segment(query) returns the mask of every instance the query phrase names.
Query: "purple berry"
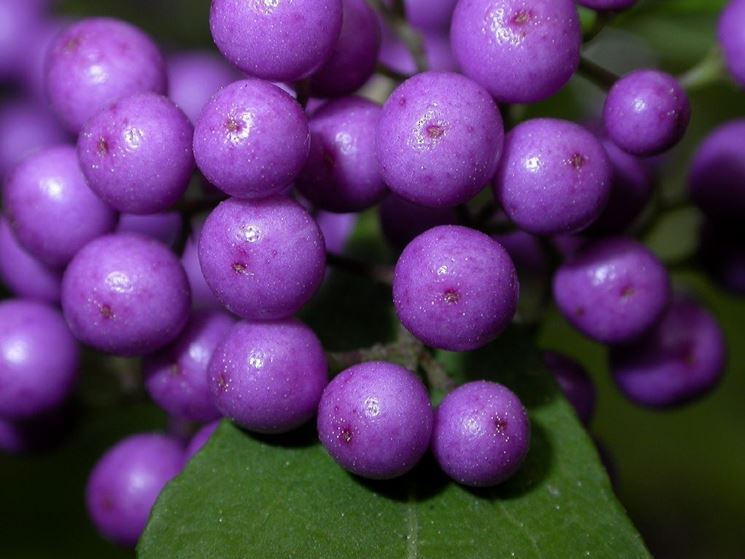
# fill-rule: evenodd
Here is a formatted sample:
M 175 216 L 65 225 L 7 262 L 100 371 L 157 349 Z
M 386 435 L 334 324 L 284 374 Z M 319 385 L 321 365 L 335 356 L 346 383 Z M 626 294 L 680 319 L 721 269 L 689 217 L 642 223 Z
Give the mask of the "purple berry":
M 613 238 L 592 243 L 564 263 L 554 276 L 553 287 L 555 301 L 564 317 L 576 328 L 585 335 L 600 342 L 612 344 L 626 343 L 645 334 L 658 323 L 670 301 L 670 281 L 664 266 L 647 248 L 635 241 L 623 238 Z
M 602 213 L 609 196 L 611 185 L 611 166 L 603 146 L 595 136 L 584 128 L 571 122 L 554 119 L 534 119 L 519 124 L 506 137 L 503 156 L 494 182 L 494 194 L 508 216 L 520 229 L 539 235 L 551 235 L 578 231 L 587 227 Z
M 393 193 L 389 193 L 380 205 L 379 214 L 382 230 L 385 237 L 395 248 L 402 249 L 417 236 L 434 227 L 442 225 L 456 225 L 459 221 L 457 211 L 453 208 L 432 208 L 415 204 Z
M 213 403 L 208 383 L 207 371 L 210 360 L 216 348 L 228 335 L 234 323 L 233 319 L 225 313 L 208 313 L 204 312 L 192 315 L 188 325 L 177 339 L 170 345 L 143 359 L 143 371 L 145 388 L 152 399 L 172 416 L 198 422 L 205 422 L 219 418 L 220 414 Z
M 121 214 L 115 232 L 120 233 L 134 233 L 153 238 L 168 246 L 173 246 L 179 239 L 182 229 L 182 218 L 180 213 L 175 211 L 145 215 L 129 214 Z
M 81 167 L 92 189 L 112 207 L 119 211 L 138 214 L 149 214 L 164 211 L 180 199 L 187 187 L 195 166 L 192 151 L 193 128 L 186 115 L 167 98 L 153 93 L 142 93 L 123 98 L 94 116 L 82 127 L 77 146 Z
M 343 20 L 340 34 L 331 57 L 312 75 L 310 82 L 311 93 L 319 97 L 337 97 L 352 94 L 365 84 L 374 73 L 381 43 L 381 27 L 377 15 L 365 0 L 342 0 L 343 10 Z
M 378 61 L 385 66 L 395 71 L 408 76 L 415 74 L 417 70 L 415 61 L 410 49 L 391 26 L 380 15 L 379 20 L 382 32 L 381 39 L 381 45 L 378 58 Z
M 359 97 L 350 97 L 327 103 L 314 112 L 310 120 L 311 140 L 310 155 L 296 183 L 298 190 L 315 205 L 326 210 L 338 212 L 356 212 L 369 208 L 381 200 L 387 191 L 378 167 L 375 148 L 375 134 L 381 111 L 380 105 Z
M 169 97 L 189 118 L 195 124 L 203 108 L 218 91 L 240 77 L 234 69 L 227 65 L 223 58 L 210 51 L 181 52 L 168 59 Z
M 458 0 L 404 0 L 404 8 L 407 20 L 412 27 L 422 30 L 429 31 L 444 31 L 449 29 L 453 12 Z
M 23 100 L 4 101 L 0 106 L 0 180 L 8 174 L 12 169 L 35 151 L 63 143 L 67 140 L 67 136 L 55 118 L 43 105 Z
M 611 187 L 608 202 L 601 214 L 585 232 L 592 235 L 622 232 L 630 226 L 642 212 L 652 197 L 653 185 L 651 174 L 643 162 L 636 157 L 625 152 L 609 141 L 602 141 L 609 159 L 612 170 Z
M 91 242 L 78 252 L 65 271 L 62 287 L 62 305 L 65 317 L 74 335 L 83 342 L 105 352 L 125 356 L 144 355 L 165 346 L 177 337 L 187 322 L 190 304 L 190 294 L 187 278 L 177 258 L 163 245 L 153 239 L 134 234 L 119 233 L 101 237 Z
M 460 484 L 476 487 L 488 487 L 500 484 L 515 474 L 520 467 L 530 447 L 530 422 L 525 408 L 517 396 L 505 386 L 493 382 L 478 381 L 464 384 L 446 396 L 436 411 L 432 441 L 432 449 L 436 459 L 445 473 Z
M 11 299 L 0 303 L 0 402 L 0 417 L 14 420 L 25 419 L 48 411 L 58 406 L 72 393 L 78 377 L 79 348 L 58 310 L 43 303 L 25 300 Z
M 745 150 L 745 119 L 739 119 L 727 123 L 717 128 L 706 137 L 697 149 L 692 162 L 689 178 L 690 195 L 694 202 L 709 218 L 718 221 L 741 223 L 745 216 Z
M 487 91 L 467 78 L 455 73 L 425 72 L 407 80 L 394 91 L 384 105 L 377 130 L 377 154 L 383 179 L 393 191 L 412 202 L 422 205 L 436 207 L 455 206 L 473 198 L 495 174 L 501 152 L 504 133 L 500 113 Z
M 204 446 L 219 426 L 221 422 L 218 420 L 203 425 L 193 436 L 187 446 L 185 453 L 185 462 L 189 462 Z
M 508 254 L 500 244 L 483 233 L 462 226 L 440 226 L 429 230 L 416 238 L 405 248 L 396 265 L 393 283 L 393 297 L 397 315 L 405 327 L 420 340 L 433 347 L 454 351 L 465 351 L 479 348 L 490 342 L 509 325 L 516 311 L 519 293 L 519 286 L 515 268 Z
M 348 368 L 332 380 L 323 393 L 318 410 L 318 431 L 320 440 L 333 459 L 343 468 L 359 476 L 375 479 L 388 479 L 400 476 L 412 469 L 420 460 L 429 446 L 433 421 L 431 404 L 425 386 L 412 372 L 398 365 L 384 362 L 367 362 Z
M 25 62 L 25 37 L 29 29 L 34 27 L 41 18 L 38 2 L 23 0 L 0 0 L 0 59 L 0 82 L 10 77 L 15 77 L 21 70 Z
M 3 192 L 3 201 L 9 222 L 20 244 L 31 254 L 46 264 L 52 266 L 64 266 L 88 242 L 113 230 L 116 224 L 116 213 L 91 191 L 80 169 L 74 148 L 67 146 L 56 146 L 37 153 L 25 159 L 9 176 Z
M 279 196 L 251 202 L 231 199 L 221 203 L 210 215 L 204 225 L 199 239 L 199 258 L 205 279 L 217 297 L 231 312 L 250 320 L 269 320 L 287 318 L 299 310 L 312 296 L 321 284 L 325 269 L 325 250 L 323 237 L 313 218 L 297 203 L 285 197 Z
M 73 24 L 59 35 L 50 47 L 46 63 L 46 82 L 47 94 L 53 110 L 70 131 L 77 133 L 88 119 L 121 97 L 149 91 L 164 94 L 167 88 L 167 79 L 165 62 L 156 44 L 144 32 L 126 22 L 109 18 L 88 18 Z
M 423 33 L 423 46 L 429 69 L 435 71 L 456 72 L 460 72 L 460 67 L 452 52 L 449 34 L 445 32 L 432 31 Z
M 328 60 L 336 46 L 342 25 L 342 0 L 305 0 L 258 2 L 246 2 L 242 0 L 212 0 L 210 15 L 210 26 L 213 39 L 218 48 L 227 59 L 245 73 L 263 79 L 288 82 L 300 80 L 309 76 Z
M 246 429 L 262 433 L 284 433 L 302 425 L 315 415 L 322 392 L 328 381 L 328 368 L 321 343 L 311 329 L 294 319 L 263 323 L 241 322 L 235 325 L 215 351 L 208 370 L 209 382 L 215 404 L 222 414 Z
M 577 4 L 599 11 L 607 11 L 623 10 L 629 8 L 638 1 L 636 0 L 575 0 Z
M 622 393 L 638 404 L 655 408 L 679 405 L 700 397 L 711 390 L 723 375 L 726 359 L 726 348 L 724 336 L 714 317 L 697 303 L 683 298 L 677 298 L 655 330 L 636 343 L 614 349 L 611 354 L 611 369 L 614 379 Z
M 315 219 L 323 235 L 327 252 L 334 254 L 342 254 L 354 230 L 358 220 L 358 215 L 353 213 L 341 214 L 320 211 L 315 214 Z
M 310 145 L 310 134 L 306 117 L 302 108 L 292 97 L 275 85 L 259 80 L 242 80 L 221 89 L 204 108 L 196 124 L 194 136 L 194 154 L 198 166 L 209 182 L 227 194 L 241 198 L 259 198 L 279 193 L 292 182 L 301 170 L 307 158 Z
M 0 216 L 0 279 L 11 292 L 20 297 L 37 300 L 53 304 L 59 302 L 62 276 L 62 271 L 47 266 L 31 255 L 18 243 L 6 219 Z
M 198 252 L 198 240 L 200 230 L 195 230 L 191 237 L 187 239 L 181 259 L 181 263 L 187 276 L 192 296 L 192 303 L 194 308 L 200 310 L 223 310 L 224 307 L 216 297 L 204 278 L 199 261 Z
M 587 426 L 590 422 L 594 412 L 596 397 L 595 389 L 591 379 L 583 367 L 571 358 L 557 352 L 547 351 L 544 355 L 544 363 L 557 382 L 562 392 L 574 409 L 581 421 Z
M 691 110 L 687 95 L 676 79 L 670 75 L 656 70 L 637 70 L 625 76 L 616 82 L 607 95 L 603 111 L 603 119 L 605 127 L 611 140 L 624 150 L 634 155 L 645 156 L 655 155 L 666 151 L 678 143 L 683 136 L 690 120 Z
M 727 68 L 734 79 L 740 86 L 745 86 L 745 0 L 730 0 L 719 15 L 718 32 L 718 39 Z
M 577 69 L 580 57 L 581 37 L 580 21 L 573 0 L 460 0 L 454 11 L 451 30 L 451 42 L 454 54 L 464 73 L 487 89 L 498 102 L 513 103 L 531 103 L 550 97 L 565 85 Z
M 159 434 L 138 434 L 124 439 L 107 451 L 96 464 L 88 480 L 86 490 L 86 502 L 89 515 L 97 529 L 104 537 L 117 544 L 126 547 L 134 547 L 146 525 L 151 509 L 164 486 L 181 471 L 184 461 L 184 452 L 180 444 L 174 439 Z

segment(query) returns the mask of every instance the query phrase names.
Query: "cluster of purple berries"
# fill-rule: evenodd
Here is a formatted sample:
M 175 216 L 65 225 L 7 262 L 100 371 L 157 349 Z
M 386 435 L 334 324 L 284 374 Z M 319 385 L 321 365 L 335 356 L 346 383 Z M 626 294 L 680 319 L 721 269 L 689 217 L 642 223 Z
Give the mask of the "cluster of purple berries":
M 482 380 L 452 390 L 434 411 L 425 385 L 413 372 L 387 361 L 351 366 L 329 382 L 325 352 L 312 330 L 294 318 L 324 282 L 328 252 L 339 252 L 354 221 L 347 216 L 379 205 L 383 234 L 400 253 L 392 282 L 394 308 L 403 326 L 423 344 L 435 349 L 467 352 L 487 345 L 509 326 L 518 311 L 521 277 L 552 274 L 554 302 L 576 330 L 610 347 L 610 368 L 620 390 L 635 402 L 652 407 L 674 406 L 706 393 L 722 375 L 725 357 L 724 338 L 713 316 L 690 298 L 673 294 L 663 263 L 627 233 L 651 199 L 653 182 L 642 158 L 666 152 L 682 138 L 691 115 L 686 93 L 675 78 L 658 70 L 639 70 L 622 77 L 609 89 L 599 129 L 551 118 L 527 120 L 504 130 L 509 105 L 539 102 L 560 90 L 580 67 L 582 39 L 577 6 L 570 0 L 404 0 L 403 9 L 411 28 L 424 40 L 424 61 L 417 59 L 390 25 L 365 0 L 211 1 L 210 24 L 215 45 L 232 66 L 210 53 L 181 53 L 166 58 L 147 34 L 123 21 L 92 17 L 64 27 L 45 18 L 42 1 L 1 0 L 0 77 L 26 92 L 0 105 L 0 167 L 4 216 L 0 221 L 0 278 L 18 298 L 0 304 L 0 447 L 12 451 L 26 450 L 28 425 L 52 414 L 73 394 L 78 378 L 80 344 L 111 355 L 141 358 L 145 389 L 153 401 L 174 417 L 204 424 L 187 449 L 168 435 L 135 435 L 114 446 L 93 469 L 87 493 L 89 511 L 100 532 L 121 545 L 135 545 L 160 490 L 205 442 L 223 416 L 250 431 L 272 434 L 291 431 L 316 416 L 320 440 L 336 462 L 357 475 L 384 480 L 409 472 L 430 448 L 445 473 L 468 486 L 495 486 L 515 473 L 529 450 L 530 426 L 525 406 L 507 387 Z M 735 121 L 714 132 L 700 147 L 691 172 L 691 197 L 710 220 L 702 233 L 706 265 L 724 285 L 745 293 L 745 245 L 732 240 L 745 214 L 745 122 Z M 581 366 L 558 353 L 546 353 L 546 364 L 584 423 L 592 417 L 595 390 Z M 722 17 L 721 41 L 733 75 L 745 85 L 745 0 L 733 0 Z M 403 78 L 383 105 L 355 95 L 382 66 Z M 480 224 L 467 205 L 490 185 L 498 207 Z M 185 223 L 177 210 L 195 196 L 217 205 L 207 216 Z M 630 8 L 634 0 L 577 0 L 596 11 Z M 27 48 L 40 62 L 30 71 L 19 66 L 18 48 Z M 514 224 L 512 233 L 495 234 L 480 225 Z M 553 271 L 546 246 L 562 257 Z

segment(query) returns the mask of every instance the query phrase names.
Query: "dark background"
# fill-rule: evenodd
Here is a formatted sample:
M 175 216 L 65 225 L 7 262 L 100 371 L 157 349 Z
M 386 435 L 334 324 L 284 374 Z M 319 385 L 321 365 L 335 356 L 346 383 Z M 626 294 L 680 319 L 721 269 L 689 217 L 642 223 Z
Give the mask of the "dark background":
M 556 312 L 551 312 L 540 337 L 541 345 L 569 352 L 588 367 L 599 390 L 598 413 L 591 429 L 607 448 L 617 471 L 618 494 L 656 557 L 745 557 L 745 304 L 745 299 L 726 295 L 693 270 L 675 267 L 674 280 L 678 287 L 694 293 L 711 307 L 725 329 L 731 352 L 726 378 L 710 397 L 678 411 L 649 412 L 625 402 L 608 379 L 604 349 L 573 332 Z M 147 404 L 119 398 L 117 373 L 94 364 L 87 367 L 81 393 L 87 403 L 65 445 L 49 454 L 32 458 L 0 457 L 0 556 L 9 558 L 124 557 L 130 555 L 100 540 L 86 519 L 82 490 L 90 467 L 105 449 L 127 433 L 166 427 L 163 414 Z M 714 43 L 714 26 L 723 0 L 642 0 L 635 9 L 621 18 L 587 50 L 588 55 L 619 73 L 640 66 L 655 66 L 679 74 L 704 57 Z M 139 24 L 155 35 L 168 48 L 212 47 L 207 26 L 208 0 L 66 0 L 57 3 L 59 13 L 74 15 L 115 15 Z M 692 91 L 693 119 L 687 139 L 660 163 L 661 191 L 672 200 L 682 192 L 691 152 L 703 135 L 718 123 L 745 114 L 745 93 L 725 82 Z M 694 251 L 699 217 L 695 211 L 683 209 L 667 216 L 646 240 L 667 262 L 679 261 Z M 595 118 L 603 98 L 602 93 L 578 77 L 553 99 L 529 109 L 528 116 L 547 115 L 579 119 Z

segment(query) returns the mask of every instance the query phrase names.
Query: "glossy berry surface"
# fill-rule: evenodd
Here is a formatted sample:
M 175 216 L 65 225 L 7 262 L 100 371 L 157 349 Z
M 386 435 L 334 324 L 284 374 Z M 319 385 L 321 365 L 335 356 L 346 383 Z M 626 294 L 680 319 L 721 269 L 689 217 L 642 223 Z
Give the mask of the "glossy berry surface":
M 745 158 L 745 144 L 742 140 L 745 135 L 745 119 L 737 119 L 722 125 L 710 133 L 698 147 L 694 156 L 689 175 L 689 189 L 692 200 L 708 217 L 725 222 L 740 223 L 745 217 L 745 167 L 742 162 Z
M 682 298 L 677 298 L 656 329 L 637 343 L 615 349 L 611 354 L 610 365 L 614 380 L 623 394 L 640 405 L 657 408 L 679 405 L 702 396 L 710 391 L 718 382 L 723 374 L 726 361 L 726 347 L 723 333 L 715 318 L 705 309 L 695 302 Z
M 8 419 L 25 419 L 50 410 L 58 406 L 71 394 L 78 377 L 79 351 L 77 343 L 68 329 L 60 312 L 51 306 L 38 302 L 16 299 L 0 302 L 0 387 L 0 417 Z
M 557 271 L 553 281 L 553 292 L 556 303 L 564 317 L 578 330 L 592 339 L 609 344 L 625 343 L 646 334 L 661 318 L 670 301 L 670 281 L 664 266 L 647 248 L 635 241 L 623 238 L 612 238 L 594 242 L 566 261 Z
M 324 392 L 318 410 L 318 431 L 321 442 L 334 460 L 343 468 L 359 476 L 375 479 L 389 479 L 403 475 L 417 464 L 429 446 L 432 431 L 433 415 L 426 388 L 414 374 L 399 365 L 383 362 L 367 362 L 348 368 L 331 381 Z
M 407 80 L 394 91 L 384 105 L 377 131 L 377 154 L 383 178 L 392 191 L 414 203 L 435 207 L 455 206 L 473 198 L 494 175 L 502 149 L 503 127 L 500 113 L 486 90 L 467 78 L 455 73 L 425 72 Z
M 459 223 L 459 217 L 455 208 L 433 208 L 415 204 L 393 193 L 389 193 L 379 206 L 379 217 L 384 236 L 395 248 L 402 249 L 417 236 L 434 227 L 442 225 L 455 225 Z
M 462 385 L 446 396 L 436 411 L 432 441 L 432 449 L 438 463 L 445 473 L 460 484 L 475 487 L 488 487 L 500 484 L 516 473 L 527 454 L 530 444 L 530 422 L 525 408 L 517 396 L 503 385 L 486 381 L 477 381 Z
M 718 30 L 718 39 L 726 65 L 731 75 L 740 86 L 745 86 L 745 0 L 730 0 L 724 8 L 719 17 Z
M 666 151 L 678 143 L 683 136 L 690 120 L 691 110 L 687 95 L 677 80 L 669 74 L 654 70 L 638 70 L 626 75 L 614 84 L 607 96 L 603 111 L 603 121 L 610 139 L 627 152 L 641 156 L 650 156 Z
M 315 111 L 310 119 L 311 147 L 308 159 L 296 182 L 296 186 L 303 195 L 317 206 L 326 210 L 338 212 L 354 212 L 366 209 L 380 201 L 387 191 L 378 167 L 375 144 L 375 135 L 381 111 L 380 105 L 359 97 L 350 97 L 329 102 Z
M 208 51 L 191 51 L 179 53 L 168 58 L 168 65 L 169 97 L 188 117 L 192 122 L 196 122 L 203 108 L 220 89 L 239 79 L 239 75 L 227 62 L 214 52 Z
M 393 299 L 397 315 L 407 329 L 427 345 L 453 351 L 464 351 L 478 348 L 490 342 L 509 325 L 515 313 L 519 294 L 519 286 L 515 268 L 508 254 L 500 244 L 483 233 L 460 226 L 440 226 L 429 230 L 416 238 L 405 248 L 396 265 L 393 286 Z
M 331 56 L 338 39 L 342 24 L 342 0 L 275 0 L 268 2 L 233 0 L 212 0 L 210 15 L 210 28 L 214 42 L 224 57 L 248 75 L 269 80 L 290 82 L 306 78 L 321 66 Z
M 184 452 L 180 444 L 174 439 L 159 434 L 140 434 L 131 436 L 119 442 L 105 453 L 96 464 L 88 480 L 86 488 L 86 502 L 88 513 L 98 531 L 106 538 L 122 547 L 134 547 L 146 525 L 151 509 L 164 486 L 181 471 L 184 461 Z
M 601 214 L 610 195 L 611 181 L 611 166 L 603 146 L 593 134 L 577 124 L 568 121 L 544 118 L 525 121 L 514 128 L 506 137 L 504 151 L 494 183 L 495 196 L 510 219 L 522 230 L 539 235 L 552 235 L 578 231 L 587 227 Z
M 181 263 L 187 276 L 192 296 L 192 303 L 194 308 L 198 310 L 223 310 L 224 308 L 207 283 L 205 279 L 199 262 L 198 249 L 198 244 L 199 234 L 201 230 L 197 230 L 187 239 L 184 248 L 181 259 Z
M 550 97 L 565 85 L 577 69 L 580 57 L 581 35 L 579 19 L 574 2 L 570 0 L 461 0 L 455 7 L 451 30 L 451 42 L 454 53 L 465 75 L 484 86 L 499 103 L 531 103 Z
M 177 337 L 187 322 L 190 305 L 190 294 L 187 278 L 177 258 L 162 243 L 140 235 L 119 233 L 100 237 L 87 245 L 78 253 L 65 271 L 62 288 L 62 307 L 67 321 L 74 335 L 83 342 L 107 353 L 129 356 L 146 354 L 165 346 Z
M 3 204 L 10 224 L 20 244 L 31 254 L 47 265 L 59 267 L 65 265 L 88 242 L 113 230 L 116 224 L 116 213 L 90 189 L 80 168 L 74 148 L 69 146 L 56 146 L 36 153 L 23 161 L 7 179 L 3 193 Z
M 244 80 L 235 82 L 219 91 L 204 108 L 195 126 L 193 147 L 197 165 L 209 182 L 227 194 L 241 198 L 258 198 L 282 192 L 295 178 L 305 163 L 310 145 L 310 134 L 306 117 L 301 107 L 291 96 L 275 85 L 259 80 Z
M 152 93 L 143 93 L 122 98 L 87 121 L 81 131 L 77 146 L 81 167 L 91 188 L 110 206 L 119 211 L 138 214 L 149 214 L 166 210 L 181 198 L 186 189 L 195 166 L 192 151 L 193 127 L 184 113 L 168 98 Z
M 574 409 L 581 421 L 585 424 L 589 424 L 593 416 L 596 400 L 596 392 L 591 379 L 585 369 L 577 362 L 563 354 L 547 350 L 544 354 L 544 363 L 558 384 L 562 392 Z
M 126 22 L 110 18 L 87 18 L 71 25 L 58 36 L 51 46 L 47 56 L 46 69 L 46 83 L 47 95 L 54 112 L 71 132 L 77 133 L 88 119 L 121 97 L 148 91 L 164 94 L 167 88 L 167 78 L 165 62 L 156 44 L 143 31 Z
M 209 384 L 215 404 L 222 414 L 246 429 L 262 433 L 283 433 L 302 425 L 315 415 L 321 395 L 328 381 L 328 369 L 322 346 L 312 330 L 295 319 L 263 323 L 241 322 L 235 325 L 216 350 L 209 366 Z
M 381 28 L 378 17 L 366 0 L 342 0 L 343 10 L 343 20 L 340 34 L 331 57 L 311 76 L 310 87 L 314 96 L 323 97 L 337 97 L 352 94 L 366 83 L 374 73 L 381 42 Z
M 208 383 L 207 371 L 210 360 L 217 346 L 226 338 L 234 323 L 233 319 L 225 313 L 215 312 L 204 312 L 193 314 L 186 328 L 172 344 L 153 354 L 146 356 L 143 360 L 143 372 L 145 387 L 152 400 L 172 416 L 198 422 L 205 422 L 219 418 L 220 414 L 213 403 Z
M 320 286 L 325 270 L 325 249 L 323 237 L 313 218 L 297 203 L 285 197 L 278 196 L 252 202 L 231 199 L 220 204 L 210 215 L 204 225 L 199 240 L 199 258 L 204 278 L 217 297 L 231 312 L 250 320 L 271 320 L 289 317 L 300 309 Z
M 18 242 L 5 218 L 0 218 L 0 280 L 11 292 L 19 297 L 38 300 L 49 303 L 58 303 L 60 296 L 62 271 L 56 268 L 49 267 L 28 253 Z

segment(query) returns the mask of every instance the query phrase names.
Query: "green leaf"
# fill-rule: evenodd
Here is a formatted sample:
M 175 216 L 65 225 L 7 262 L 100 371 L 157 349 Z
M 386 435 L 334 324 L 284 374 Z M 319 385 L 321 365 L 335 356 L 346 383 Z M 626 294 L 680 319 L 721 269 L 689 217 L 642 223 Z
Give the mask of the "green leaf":
M 441 354 L 442 363 L 463 379 L 487 376 L 513 387 L 529 408 L 533 432 L 530 454 L 518 475 L 503 486 L 490 490 L 469 490 L 447 480 L 428 459 L 400 481 L 371 482 L 352 477 L 337 466 L 318 443 L 313 426 L 287 437 L 254 437 L 225 422 L 206 446 L 161 495 L 138 549 L 141 559 L 218 557 L 222 559 L 253 557 L 345 558 L 358 557 L 388 558 L 583 557 L 633 558 L 650 556 L 616 499 L 591 441 L 543 367 L 528 330 L 512 329 L 485 350 L 468 354 Z

